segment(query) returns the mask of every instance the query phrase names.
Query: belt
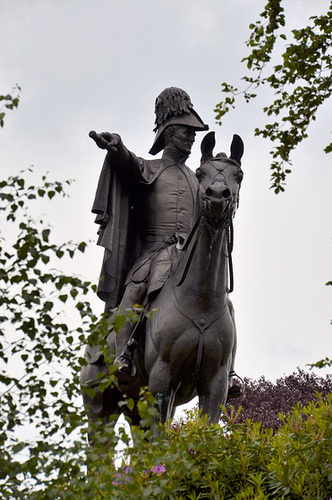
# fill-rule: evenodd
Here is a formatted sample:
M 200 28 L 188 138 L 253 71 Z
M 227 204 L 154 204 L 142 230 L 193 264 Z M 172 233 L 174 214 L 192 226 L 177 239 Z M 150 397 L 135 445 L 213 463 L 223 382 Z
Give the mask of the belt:
M 170 235 L 147 235 L 145 238 L 145 243 L 162 242 L 166 242 L 170 244 L 176 244 L 178 243 L 182 245 L 187 235 L 183 233 L 174 233 Z

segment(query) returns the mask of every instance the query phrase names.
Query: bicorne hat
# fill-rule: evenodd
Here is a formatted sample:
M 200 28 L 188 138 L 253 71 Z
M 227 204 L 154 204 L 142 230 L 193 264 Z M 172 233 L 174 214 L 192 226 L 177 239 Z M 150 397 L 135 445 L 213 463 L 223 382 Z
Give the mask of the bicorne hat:
M 154 131 L 157 133 L 153 144 L 149 152 L 153 156 L 165 148 L 163 131 L 170 125 L 183 125 L 191 128 L 197 131 L 201 131 L 208 130 L 208 125 L 204 124 L 202 120 L 193 108 L 193 105 L 189 96 L 184 90 L 176 87 L 170 87 L 163 90 L 157 98 L 155 102 L 155 112 L 156 118 Z

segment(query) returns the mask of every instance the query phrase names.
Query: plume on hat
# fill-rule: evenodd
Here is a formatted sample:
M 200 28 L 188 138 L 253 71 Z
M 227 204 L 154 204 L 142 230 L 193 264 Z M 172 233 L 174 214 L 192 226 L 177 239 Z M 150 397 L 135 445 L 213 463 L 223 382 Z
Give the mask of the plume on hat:
M 157 133 L 153 144 L 149 152 L 150 154 L 155 155 L 165 147 L 164 138 L 164 130 L 170 125 L 179 125 L 191 128 L 196 131 L 208 130 L 208 125 L 204 124 L 202 120 L 193 108 L 193 105 L 189 96 L 184 90 L 176 87 L 170 87 L 163 90 L 157 98 L 155 102 L 155 112 L 156 118 L 154 131 Z
M 155 132 L 161 124 L 165 123 L 168 119 L 185 114 L 189 114 L 193 109 L 193 105 L 191 101 L 190 97 L 183 89 L 175 87 L 170 87 L 163 90 L 157 98 L 155 102 L 155 113 L 156 117 L 155 124 L 156 126 L 154 130 Z

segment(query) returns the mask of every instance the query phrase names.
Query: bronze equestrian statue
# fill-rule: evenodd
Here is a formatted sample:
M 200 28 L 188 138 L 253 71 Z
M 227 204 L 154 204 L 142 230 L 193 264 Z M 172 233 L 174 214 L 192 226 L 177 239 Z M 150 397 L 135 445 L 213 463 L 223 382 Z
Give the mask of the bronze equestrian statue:
M 161 159 L 147 160 L 137 157 L 125 147 L 119 135 L 106 132 L 99 134 L 93 131 L 89 133 L 99 147 L 107 150 L 92 211 L 96 214 L 96 223 L 100 225 L 98 244 L 104 246 L 105 250 L 98 290 L 99 297 L 106 303 L 105 311 L 109 313 L 118 306 L 122 311 L 139 303 L 147 310 L 156 309 L 151 319 L 143 319 L 135 328 L 127 320 L 117 336 L 112 329 L 106 339 L 111 352 L 115 352 L 114 363 L 117 367 L 117 385 L 102 392 L 98 390 L 99 372 L 107 373 L 107 367 L 98 346 L 87 346 L 86 352 L 87 366 L 83 367 L 81 375 L 82 386 L 95 387 L 96 394 L 92 399 L 83 391 L 84 402 L 91 417 L 107 420 L 109 415 L 122 413 L 117 403 L 123 398 L 123 393 L 137 401 L 140 387 L 147 386 L 156 397 L 162 423 L 172 417 L 175 406 L 186 403 L 198 394 L 203 413 L 208 414 L 212 422 L 218 422 L 221 413 L 220 406 L 231 397 L 237 397 L 243 393 L 243 382 L 234 372 L 236 337 L 233 308 L 228 296 L 233 281 L 231 260 L 232 240 L 232 220 L 238 205 L 239 191 L 243 174 L 240 166 L 244 143 L 238 135 L 233 138 L 230 159 L 223 153 L 213 157 L 214 133 L 209 133 L 202 142 L 202 158 L 200 168 L 194 173 L 185 164 L 194 142 L 196 132 L 208 129 L 194 109 L 188 93 L 179 88 L 171 87 L 164 90 L 156 99 L 156 137 L 150 152 L 153 156 L 163 150 Z M 127 411 L 135 424 L 138 414 Z

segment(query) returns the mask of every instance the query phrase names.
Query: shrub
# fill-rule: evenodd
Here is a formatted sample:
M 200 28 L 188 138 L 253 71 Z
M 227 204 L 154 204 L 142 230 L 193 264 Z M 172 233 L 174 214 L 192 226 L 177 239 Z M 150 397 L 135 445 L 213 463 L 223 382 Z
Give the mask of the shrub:
M 238 418 L 238 423 L 244 423 L 248 418 L 253 421 L 262 423 L 262 428 L 272 428 L 275 433 L 283 422 L 279 416 L 280 412 L 286 415 L 298 404 L 305 405 L 315 399 L 317 393 L 319 393 L 324 397 L 328 394 L 332 393 L 332 376 L 328 375 L 324 378 L 311 373 L 306 372 L 299 368 L 294 373 L 278 379 L 275 383 L 269 381 L 264 377 L 259 378 L 258 381 L 245 378 L 245 391 L 244 396 L 236 400 L 230 401 L 236 411 L 241 407 L 241 412 Z

